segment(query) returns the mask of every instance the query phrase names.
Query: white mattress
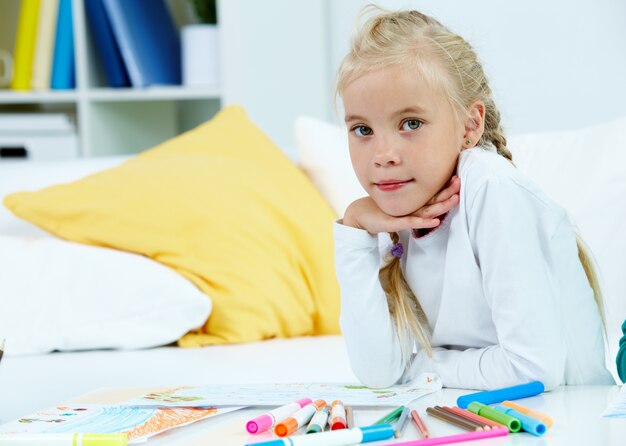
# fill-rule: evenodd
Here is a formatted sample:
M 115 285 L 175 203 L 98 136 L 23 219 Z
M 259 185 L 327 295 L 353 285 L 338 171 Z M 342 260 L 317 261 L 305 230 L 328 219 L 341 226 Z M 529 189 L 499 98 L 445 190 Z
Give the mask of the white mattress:
M 131 351 L 94 351 L 63 353 L 33 356 L 5 356 L 0 364 L 0 423 L 24 416 L 38 409 L 60 404 L 76 396 L 104 388 L 155 387 L 217 383 L 328 382 L 358 382 L 350 369 L 342 336 L 324 336 L 272 340 L 245 344 L 188 349 L 169 347 Z

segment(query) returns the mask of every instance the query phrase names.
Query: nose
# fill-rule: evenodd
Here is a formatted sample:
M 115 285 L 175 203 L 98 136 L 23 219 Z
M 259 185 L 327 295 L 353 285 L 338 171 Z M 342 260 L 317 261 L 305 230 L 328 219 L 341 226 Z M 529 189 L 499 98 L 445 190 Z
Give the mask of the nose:
M 400 163 L 400 159 L 398 153 L 389 142 L 388 140 L 383 140 L 381 139 L 375 148 L 375 152 L 374 154 L 373 161 L 376 167 L 383 167 L 392 166 L 396 165 Z

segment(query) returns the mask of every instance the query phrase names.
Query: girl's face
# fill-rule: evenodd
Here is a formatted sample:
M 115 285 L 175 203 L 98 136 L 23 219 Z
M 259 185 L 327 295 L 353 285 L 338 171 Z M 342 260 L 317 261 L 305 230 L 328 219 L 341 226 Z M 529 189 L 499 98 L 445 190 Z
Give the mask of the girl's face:
M 395 66 L 367 73 L 355 79 L 345 87 L 342 95 L 345 109 L 345 119 L 349 134 L 349 148 L 353 167 L 362 186 L 383 212 L 393 216 L 403 216 L 415 212 L 430 200 L 449 180 L 454 173 L 459 154 L 462 147 L 465 130 L 463 123 L 457 123 L 452 107 L 444 96 L 432 89 L 410 70 Z

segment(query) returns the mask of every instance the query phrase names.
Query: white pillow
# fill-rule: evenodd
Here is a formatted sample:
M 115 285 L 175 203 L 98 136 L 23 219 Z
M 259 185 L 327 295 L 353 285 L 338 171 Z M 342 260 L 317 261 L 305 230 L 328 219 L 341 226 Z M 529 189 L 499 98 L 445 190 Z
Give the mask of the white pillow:
M 61 240 L 10 213 L 4 206 L 0 206 L 0 339 L 7 338 L 6 349 L 8 354 L 34 354 L 60 350 L 111 348 L 131 349 L 157 346 L 173 342 L 190 330 L 203 325 L 210 314 L 212 306 L 210 298 L 199 290 L 188 280 L 169 268 L 143 256 L 105 248 L 89 246 Z M 129 157 L 119 156 L 46 163 L 16 162 L 0 163 L 0 203 L 6 194 L 20 190 L 32 190 L 63 182 L 69 182 L 98 171 L 118 165 Z
M 626 272 L 623 259 L 626 252 L 626 141 L 626 116 L 610 122 L 581 129 L 510 137 L 508 145 L 518 168 L 532 179 L 555 201 L 567 209 L 582 237 L 588 245 L 598 265 L 605 302 L 609 350 L 606 364 L 617 378 L 615 360 L 621 335 L 621 324 L 626 318 Z M 345 128 L 308 117 L 298 117 L 295 122 L 295 138 L 298 145 L 300 164 L 338 215 L 343 216 L 346 207 L 354 200 L 365 195 L 353 171 L 348 153 L 347 134 Z
M 53 237 L 33 238 L 0 235 L 0 339 L 6 338 L 6 354 L 37 354 L 54 351 L 111 348 L 129 349 L 151 347 L 174 342 L 188 331 L 204 324 L 211 311 L 211 300 L 190 282 L 168 267 L 136 254 L 64 241 Z

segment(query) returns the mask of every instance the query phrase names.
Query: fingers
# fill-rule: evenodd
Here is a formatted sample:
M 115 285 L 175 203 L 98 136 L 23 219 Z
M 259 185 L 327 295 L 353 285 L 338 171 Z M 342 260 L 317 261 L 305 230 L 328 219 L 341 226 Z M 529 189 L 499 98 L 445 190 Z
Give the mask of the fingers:
M 452 209 L 459 204 L 460 198 L 459 194 L 454 194 L 444 201 L 426 205 L 418 210 L 412 215 L 419 217 L 430 219 L 440 216 L 448 212 Z
M 440 219 L 436 218 L 424 218 L 416 216 L 408 216 L 404 217 L 391 219 L 386 226 L 385 232 L 398 232 L 403 230 L 414 229 L 421 229 L 432 228 L 437 227 L 440 223 Z

